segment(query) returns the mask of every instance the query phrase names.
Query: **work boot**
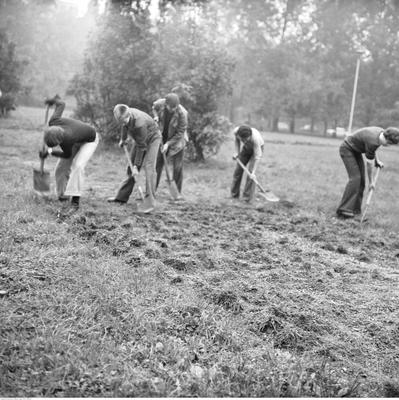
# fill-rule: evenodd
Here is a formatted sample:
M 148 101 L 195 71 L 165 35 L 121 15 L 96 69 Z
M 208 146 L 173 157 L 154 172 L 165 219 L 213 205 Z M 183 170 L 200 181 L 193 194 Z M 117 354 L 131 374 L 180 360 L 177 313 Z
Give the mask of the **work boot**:
M 116 197 L 111 197 L 107 199 L 107 202 L 122 204 L 126 204 L 126 201 L 117 199 Z
M 136 212 L 138 213 L 142 213 L 147 214 L 152 212 L 155 208 L 155 203 L 156 202 L 152 201 L 147 197 L 142 203 L 143 204 L 138 205 L 137 208 Z
M 80 208 L 79 207 L 80 200 L 80 196 L 72 196 L 71 203 L 72 206 L 76 209 Z
M 355 214 L 349 211 L 337 211 L 337 217 L 341 219 L 349 219 L 354 218 Z

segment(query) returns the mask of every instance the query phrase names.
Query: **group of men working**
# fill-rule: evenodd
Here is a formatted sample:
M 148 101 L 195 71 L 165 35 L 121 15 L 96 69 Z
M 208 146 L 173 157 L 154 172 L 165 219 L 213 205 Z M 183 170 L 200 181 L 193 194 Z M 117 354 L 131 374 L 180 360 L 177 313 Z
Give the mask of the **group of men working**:
M 182 189 L 184 149 L 187 141 L 187 111 L 180 103 L 178 95 L 170 92 L 165 98 L 159 99 L 153 103 L 154 117 L 138 109 L 129 107 L 123 104 L 117 104 L 113 111 L 115 119 L 121 126 L 121 135 L 119 144 L 122 148 L 127 145 L 128 138 L 133 139 L 134 144 L 131 148 L 129 155 L 132 167 L 128 167 L 127 176 L 118 189 L 116 196 L 108 199 L 109 202 L 126 203 L 132 192 L 140 170 L 144 168 L 146 180 L 146 191 L 145 198 L 138 208 L 138 212 L 148 213 L 154 210 L 155 204 L 155 191 L 159 184 L 166 154 L 173 164 L 173 178 L 180 193 Z M 83 179 L 85 166 L 94 152 L 99 142 L 99 135 L 92 126 L 74 119 L 61 117 L 66 105 L 58 95 L 44 102 L 48 107 L 55 106 L 55 110 L 44 132 L 44 146 L 38 155 L 42 158 L 46 158 L 50 154 L 59 158 L 55 171 L 56 185 L 56 193 L 59 201 L 67 201 L 70 197 L 72 206 L 78 207 L 83 188 Z M 59 150 L 53 148 L 59 145 Z
M 127 177 L 120 186 L 115 196 L 108 199 L 109 202 L 126 203 L 132 192 L 140 170 L 144 168 L 146 181 L 146 192 L 144 200 L 138 207 L 137 212 L 148 213 L 154 210 L 156 193 L 167 156 L 173 164 L 173 178 L 181 195 L 183 179 L 183 162 L 185 145 L 188 140 L 187 131 L 188 112 L 181 104 L 177 94 L 170 93 L 152 104 L 153 117 L 139 109 L 131 108 L 124 104 L 117 104 L 113 111 L 115 119 L 121 126 L 120 147 L 126 146 L 129 136 L 134 142 L 129 155 L 131 163 L 127 170 Z M 72 206 L 78 207 L 83 187 L 84 169 L 99 143 L 99 135 L 90 125 L 74 119 L 61 117 L 66 104 L 58 97 L 46 100 L 47 107 L 55 106 L 55 110 L 44 133 L 44 146 L 38 155 L 44 159 L 50 154 L 59 158 L 55 171 L 57 197 L 61 201 L 67 201 L 70 197 Z M 340 146 L 340 154 L 348 173 L 349 179 L 336 214 L 341 218 L 351 218 L 360 213 L 365 185 L 365 169 L 362 154 L 366 156 L 368 178 L 372 189 L 372 173 L 373 165 L 377 168 L 382 168 L 383 164 L 377 158 L 376 151 L 381 145 L 386 146 L 399 143 L 399 130 L 395 128 L 366 127 L 358 130 L 353 135 L 349 135 Z M 247 125 L 241 125 L 234 129 L 236 154 L 232 158 L 240 160 L 243 165 L 248 165 L 249 172 L 243 194 L 244 201 L 252 202 L 256 186 L 254 182 L 255 173 L 264 149 L 264 141 L 259 131 Z M 231 194 L 232 199 L 239 198 L 243 169 L 238 162 L 233 175 Z M 54 149 L 58 145 L 60 149 Z

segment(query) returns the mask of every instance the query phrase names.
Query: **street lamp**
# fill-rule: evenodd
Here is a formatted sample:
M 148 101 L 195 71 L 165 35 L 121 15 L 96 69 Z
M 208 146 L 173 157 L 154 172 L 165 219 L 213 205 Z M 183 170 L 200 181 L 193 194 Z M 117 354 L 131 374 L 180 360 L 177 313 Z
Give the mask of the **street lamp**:
M 360 60 L 362 53 L 362 51 L 357 51 L 357 59 L 355 77 L 353 90 L 351 106 L 349 122 L 347 133 L 347 134 L 351 134 L 353 118 L 355 103 L 357 88 L 358 80 L 360 65 Z

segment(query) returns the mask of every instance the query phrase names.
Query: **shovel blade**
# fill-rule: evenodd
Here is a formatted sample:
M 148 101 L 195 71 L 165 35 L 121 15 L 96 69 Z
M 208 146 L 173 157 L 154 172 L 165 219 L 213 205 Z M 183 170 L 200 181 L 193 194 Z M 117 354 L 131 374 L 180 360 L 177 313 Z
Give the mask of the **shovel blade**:
M 34 169 L 33 172 L 33 184 L 34 190 L 38 191 L 39 192 L 49 192 L 50 190 L 50 172 L 48 171 L 42 171 L 39 169 Z
M 273 192 L 269 191 L 261 192 L 260 195 L 261 196 L 267 201 L 272 202 L 278 202 L 280 200 Z

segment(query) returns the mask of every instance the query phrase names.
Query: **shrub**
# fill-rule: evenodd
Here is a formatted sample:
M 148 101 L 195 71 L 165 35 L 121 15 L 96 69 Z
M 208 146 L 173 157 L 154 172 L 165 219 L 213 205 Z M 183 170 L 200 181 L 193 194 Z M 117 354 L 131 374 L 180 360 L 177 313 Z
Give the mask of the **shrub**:
M 145 12 L 121 13 L 117 8 L 104 16 L 87 52 L 82 73 L 75 76 L 72 82 L 70 92 L 76 96 L 78 107 L 76 113 L 77 117 L 91 122 L 101 131 L 105 140 L 114 141 L 119 133 L 113 118 L 112 111 L 115 104 L 123 103 L 150 113 L 152 104 L 158 97 L 163 97 L 174 88 L 181 98 L 181 102 L 189 113 L 189 126 L 188 130 L 190 141 L 187 154 L 192 160 L 204 160 L 206 156 L 216 153 L 225 137 L 229 126 L 228 120 L 217 113 L 219 99 L 231 92 L 231 74 L 234 66 L 222 45 L 211 36 L 199 21 L 194 21 L 182 13 L 177 13 L 161 18 L 154 26 Z

